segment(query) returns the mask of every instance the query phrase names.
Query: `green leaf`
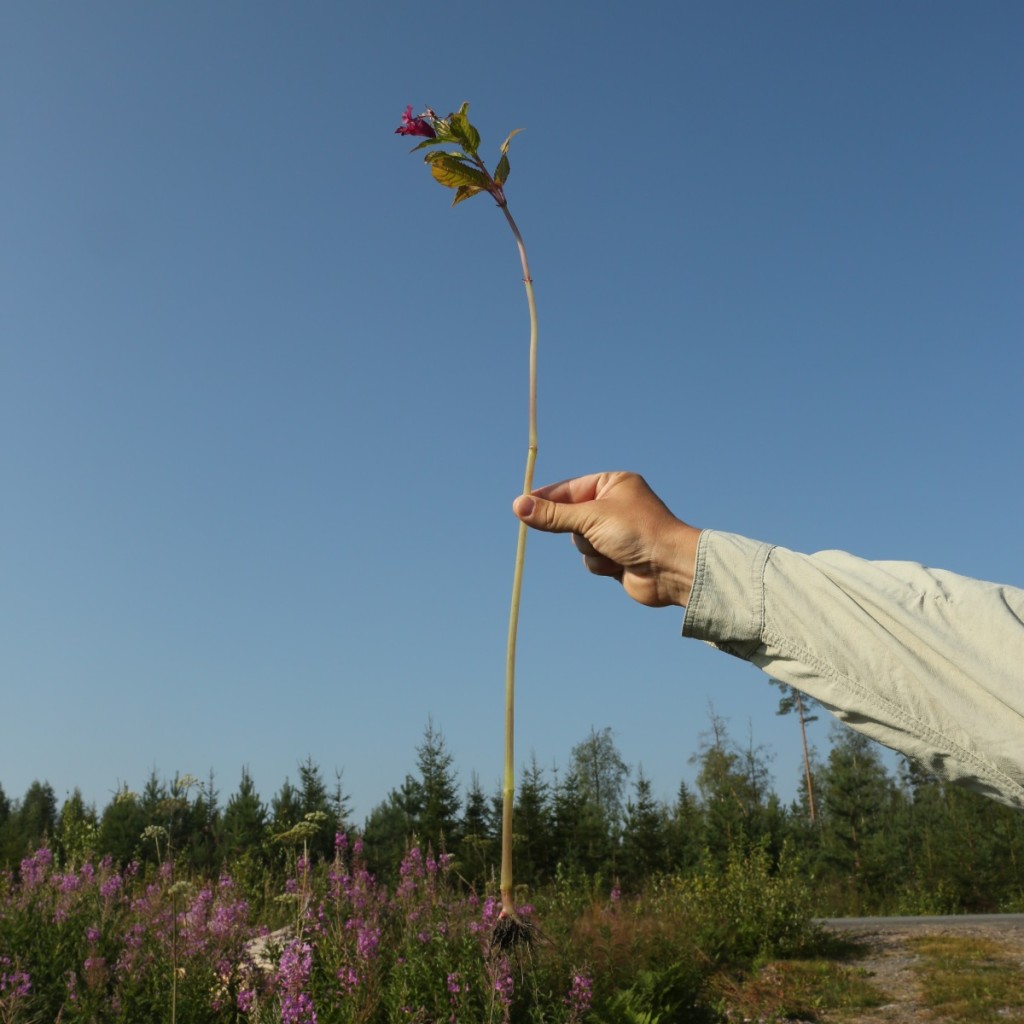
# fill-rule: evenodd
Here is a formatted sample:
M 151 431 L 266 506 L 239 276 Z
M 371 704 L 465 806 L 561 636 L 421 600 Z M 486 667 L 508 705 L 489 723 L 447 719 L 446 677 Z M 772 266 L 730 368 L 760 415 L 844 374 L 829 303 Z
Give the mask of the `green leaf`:
M 458 188 L 465 186 L 475 187 L 479 189 L 488 189 L 491 183 L 487 175 L 466 164 L 461 160 L 448 154 L 439 154 L 431 154 L 430 165 L 431 173 L 438 182 L 447 187 Z
M 426 138 L 415 146 L 410 152 L 415 152 L 421 149 L 432 146 L 443 145 L 451 142 L 451 138 Z
M 507 181 L 510 171 L 510 166 L 507 154 L 503 152 L 497 165 L 494 174 L 494 179 L 497 184 L 502 185 Z
M 459 112 L 450 115 L 450 123 L 452 135 L 467 152 L 475 155 L 480 145 L 480 137 L 478 131 L 469 121 L 466 112 L 468 105 L 464 103 Z
M 458 187 L 455 198 L 453 200 L 452 205 L 453 207 L 459 203 L 475 195 L 487 190 L 476 186 L 463 185 Z
M 424 161 L 429 163 L 434 161 L 443 157 L 449 157 L 461 161 L 465 161 L 465 156 L 463 152 L 459 151 L 451 151 L 447 153 L 434 151 L 424 155 Z
M 450 120 L 436 118 L 432 123 L 435 131 L 437 140 L 443 142 L 458 141 L 451 129 Z

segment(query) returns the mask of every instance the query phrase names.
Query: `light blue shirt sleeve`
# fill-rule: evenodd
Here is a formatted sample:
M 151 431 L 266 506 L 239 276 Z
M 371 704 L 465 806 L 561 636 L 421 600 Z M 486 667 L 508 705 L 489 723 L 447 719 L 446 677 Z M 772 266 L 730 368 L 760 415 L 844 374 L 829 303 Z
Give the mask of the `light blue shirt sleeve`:
M 699 638 L 813 697 L 842 721 L 886 745 L 917 760 L 942 780 L 962 783 L 1008 805 L 1024 809 L 1024 591 L 1010 586 L 982 582 L 909 562 L 870 562 L 836 550 L 805 555 L 728 533 L 705 530 L 699 538 L 694 585 L 683 626 L 684 635 Z

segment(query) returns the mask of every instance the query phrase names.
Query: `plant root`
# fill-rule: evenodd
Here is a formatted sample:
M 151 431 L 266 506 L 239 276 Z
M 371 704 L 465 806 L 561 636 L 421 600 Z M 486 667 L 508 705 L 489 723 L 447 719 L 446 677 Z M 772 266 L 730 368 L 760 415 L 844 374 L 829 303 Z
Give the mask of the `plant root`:
M 490 951 L 496 951 L 502 954 L 507 954 L 522 947 L 528 950 L 532 947 L 535 940 L 535 929 L 533 925 L 514 914 L 502 911 L 494 925 L 491 936 Z

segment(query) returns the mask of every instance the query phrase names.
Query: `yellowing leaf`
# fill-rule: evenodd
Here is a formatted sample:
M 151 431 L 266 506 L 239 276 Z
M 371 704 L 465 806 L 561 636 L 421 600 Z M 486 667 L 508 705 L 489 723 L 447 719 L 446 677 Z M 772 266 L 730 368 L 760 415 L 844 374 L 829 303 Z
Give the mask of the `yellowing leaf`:
M 487 189 L 491 183 L 487 175 L 472 167 L 450 154 L 430 154 L 430 165 L 431 173 L 438 182 L 446 187 L 457 188 L 464 186 L 474 187 L 478 189 Z

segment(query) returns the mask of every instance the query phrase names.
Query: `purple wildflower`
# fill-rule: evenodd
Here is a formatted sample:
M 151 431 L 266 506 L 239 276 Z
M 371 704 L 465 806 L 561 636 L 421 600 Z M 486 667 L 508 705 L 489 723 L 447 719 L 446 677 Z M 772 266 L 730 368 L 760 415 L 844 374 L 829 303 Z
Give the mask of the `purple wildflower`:
M 312 950 L 308 943 L 294 941 L 283 951 L 277 974 L 277 980 L 283 990 L 281 1004 L 281 1024 L 317 1024 L 317 1016 L 311 996 L 305 989 L 312 969 Z
M 20 872 L 23 888 L 28 890 L 33 888 L 43 881 L 52 863 L 53 856 L 51 851 L 44 847 L 39 849 L 29 858 L 23 859 L 20 864 Z
M 468 929 L 475 934 L 489 934 L 499 916 L 500 910 L 500 904 L 496 898 L 488 895 L 481 908 L 481 918 L 479 922 L 471 921 Z
M 29 996 L 31 989 L 31 979 L 29 973 L 18 970 L 8 970 L 12 965 L 9 957 L 4 956 L 0 958 L 0 993 L 11 991 L 15 999 Z
M 359 974 L 350 966 L 344 966 L 337 971 L 337 977 L 343 992 L 348 996 L 359 986 L 360 980 Z
M 570 1008 L 570 1020 L 577 1020 L 590 1009 L 592 998 L 592 980 L 586 975 L 578 972 L 574 974 L 569 992 L 563 1002 Z
M 400 126 L 395 129 L 395 133 L 405 136 L 420 136 L 430 138 L 436 137 L 436 133 L 430 122 L 422 115 L 412 116 L 412 107 L 410 103 L 402 115 Z
M 494 970 L 494 990 L 500 1003 L 506 1007 L 511 1005 L 514 988 L 514 982 L 510 965 L 508 959 L 501 959 Z
M 364 960 L 374 959 L 377 954 L 381 933 L 380 928 L 370 927 L 360 924 L 357 931 L 357 953 Z

